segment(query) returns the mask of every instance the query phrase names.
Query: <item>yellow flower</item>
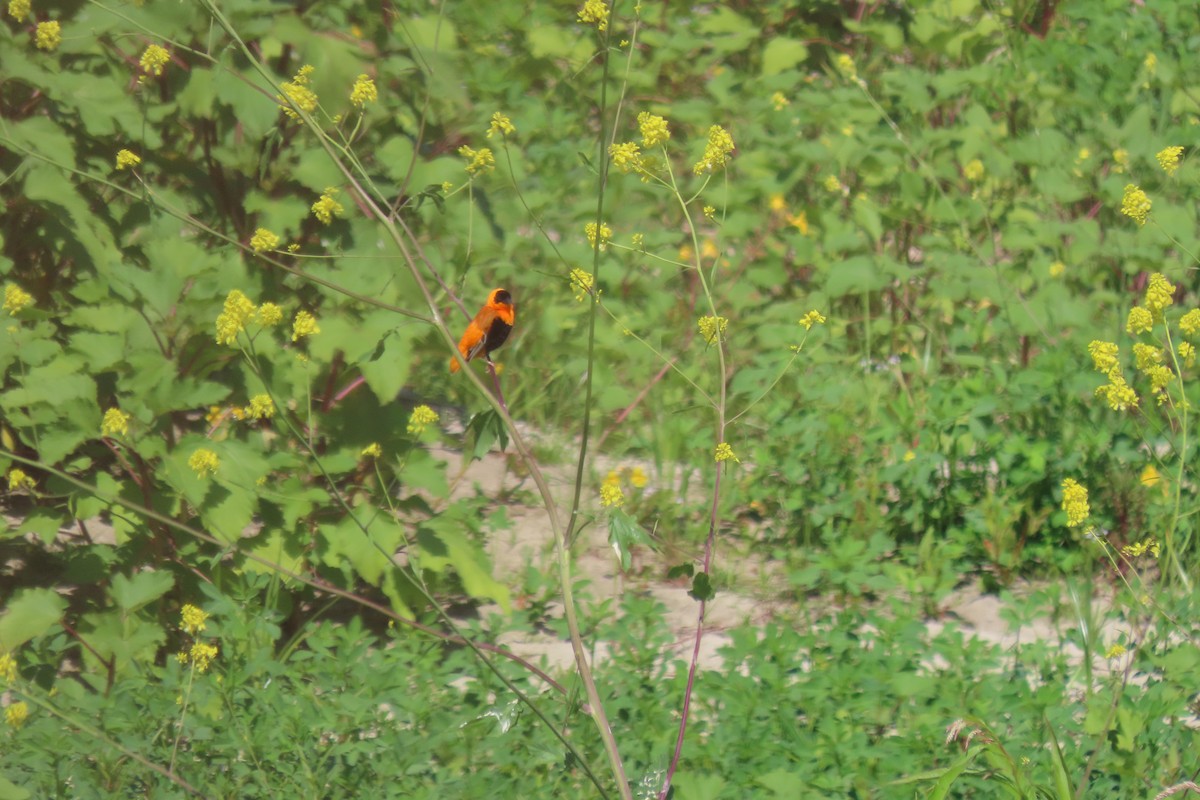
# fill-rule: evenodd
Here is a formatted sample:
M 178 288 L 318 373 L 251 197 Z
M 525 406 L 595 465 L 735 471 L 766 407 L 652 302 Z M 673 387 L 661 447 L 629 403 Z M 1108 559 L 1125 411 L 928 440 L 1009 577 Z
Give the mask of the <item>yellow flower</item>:
M 223 311 L 216 320 L 216 342 L 221 345 L 235 346 L 238 336 L 244 329 L 245 323 L 252 318 L 255 312 L 255 306 L 245 294 L 237 289 L 230 291 L 224 303 Z
M 642 146 L 648 149 L 668 141 L 671 136 L 667 122 L 664 117 L 645 112 L 638 113 L 637 121 L 642 138 Z
M 723 167 L 727 164 L 728 158 L 735 148 L 731 135 L 721 126 L 714 125 L 709 128 L 707 143 L 703 157 L 692 167 L 696 175 L 706 172 L 710 172 L 719 167 Z
M 970 182 L 977 182 L 982 179 L 985 173 L 985 169 L 981 160 L 977 158 L 967 163 L 963 168 L 963 174 Z
M 308 86 L 310 76 L 314 69 L 311 65 L 303 65 L 291 82 L 285 82 L 281 85 L 284 95 L 276 95 L 285 114 L 292 119 L 300 119 L 300 115 L 295 109 L 297 108 L 306 113 L 311 114 L 317 109 L 319 100 L 317 95 Z
M 16 315 L 23 310 L 33 304 L 33 300 L 32 296 L 13 283 L 5 283 L 4 293 L 3 310 L 12 316 Z
M 343 207 L 333 196 L 339 191 L 335 188 L 326 188 L 325 191 L 317 201 L 311 206 L 311 210 L 315 217 L 325 225 L 329 225 L 335 215 L 339 217 L 343 215 L 344 211 Z
M 853 58 L 847 54 L 843 53 L 837 56 L 834 63 L 837 71 L 850 81 L 857 83 L 859 79 L 857 75 L 856 68 Z
M 419 435 L 425 430 L 428 425 L 436 423 L 440 417 L 433 409 L 426 405 L 421 404 L 415 407 L 411 413 L 407 425 L 407 433 L 414 436 Z
M 624 143 L 615 143 L 609 147 L 609 154 L 613 164 L 621 173 L 626 174 L 641 167 L 641 158 L 638 145 L 632 141 Z
M 781 91 L 775 91 L 771 97 L 770 100 L 775 110 L 780 111 L 790 105 L 790 101 Z
M 641 233 L 634 233 L 631 238 L 631 246 L 636 249 L 642 249 L 644 246 L 644 235 Z
M 827 175 L 823 180 L 823 187 L 831 193 L 844 193 L 846 190 L 839 178 L 835 175 Z
M 139 65 L 143 72 L 157 76 L 162 76 L 165 66 L 170 62 L 170 56 L 167 50 L 156 44 L 150 44 L 140 58 Z
M 1121 412 L 1126 410 L 1130 407 L 1138 407 L 1139 401 L 1136 392 L 1129 386 L 1120 372 L 1114 369 L 1108 375 L 1109 383 L 1096 388 L 1094 394 L 1105 399 L 1112 410 Z
M 598 30 L 602 32 L 607 30 L 610 11 L 607 4 L 601 0 L 586 0 L 583 6 L 578 13 L 577 17 L 579 22 L 586 24 L 595 24 Z
M 1168 176 L 1173 176 L 1178 169 L 1181 155 L 1183 151 L 1183 147 L 1179 146 L 1172 146 L 1163 149 L 1156 154 L 1156 159 L 1160 166 Z
M 30 0 L 10 0 L 8 7 L 8 14 L 18 22 L 23 22 L 29 16 L 31 9 L 31 4 Z
M 719 334 L 724 334 L 726 330 L 728 322 L 727 318 L 719 316 L 705 316 L 698 319 L 698 326 L 701 333 L 707 344 L 711 345 L 716 341 Z
M 816 324 L 822 324 L 826 322 L 826 318 L 819 312 L 815 310 L 810 310 L 797 322 L 807 330 L 809 330 Z
M 809 225 L 805 211 L 801 210 L 798 214 L 788 214 L 785 218 L 788 224 L 798 230 L 801 235 L 807 236 L 809 231 Z
M 1122 148 L 1118 148 L 1112 152 L 1112 158 L 1114 162 L 1113 172 L 1119 174 L 1124 173 L 1129 163 L 1129 156 L 1128 151 Z
M 1127 318 L 1126 331 L 1131 334 L 1135 335 L 1152 330 L 1153 324 L 1153 315 L 1148 309 L 1139 306 L 1131 309 Z
M 1089 517 L 1088 490 L 1072 478 L 1067 478 L 1062 482 L 1063 494 L 1062 508 L 1067 514 L 1067 527 L 1076 527 Z
M 494 134 L 499 133 L 504 136 L 515 133 L 516 129 L 509 117 L 498 111 L 493 113 L 491 118 L 487 137 L 491 138 Z
M 28 716 L 28 705 L 22 701 L 18 701 L 9 705 L 5 711 L 5 720 L 8 725 L 15 729 L 19 729 L 25 722 Z
M 705 217 L 711 220 L 715 216 L 716 208 L 710 205 L 705 205 L 703 208 L 703 213 Z
M 302 310 L 297 312 L 293 324 L 292 342 L 295 342 L 302 338 L 320 333 L 320 329 L 314 316 L 308 312 Z
M 599 227 L 593 221 L 585 225 L 585 233 L 591 247 L 603 251 L 607 249 L 607 244 L 610 240 L 613 234 L 612 228 L 605 223 L 600 223 Z
M 1152 52 L 1146 55 L 1143 63 L 1146 70 L 1151 75 L 1155 74 L 1158 61 L 1156 54 Z
M 191 604 L 185 604 L 181 610 L 181 622 L 180 629 L 193 636 L 206 629 L 206 621 L 210 615 L 201 609 Z
M 1190 368 L 1194 365 L 1196 356 L 1196 349 L 1190 342 L 1181 342 L 1178 348 L 1178 354 L 1183 361 L 1185 366 Z
M 569 278 L 569 282 L 572 289 L 578 302 L 583 302 L 584 298 L 592 293 L 594 282 L 594 276 L 590 273 L 578 268 L 570 270 Z
M 1081 163 L 1089 159 L 1091 155 L 1089 148 L 1083 146 L 1078 152 L 1076 160 L 1077 163 Z
M 119 435 L 127 435 L 128 431 L 128 422 L 130 417 L 117 408 L 110 408 L 105 413 L 102 420 L 101 431 L 101 435 L 107 437 L 113 437 Z
M 1156 321 L 1161 321 L 1163 310 L 1174 303 L 1173 297 L 1175 292 L 1175 287 L 1160 273 L 1155 273 L 1151 275 L 1146 291 L 1144 303 Z
M 250 241 L 251 248 L 256 252 L 263 252 L 275 249 L 278 245 L 280 241 L 280 237 L 266 228 L 258 228 Z
M 268 419 L 273 417 L 276 412 L 276 408 L 270 396 L 266 394 L 260 394 L 251 398 L 250 403 L 246 410 L 247 416 L 254 419 Z
M 916 454 L 912 449 L 908 449 L 902 457 L 902 461 L 906 463 L 912 461 L 916 459 Z
M 115 166 L 118 171 L 138 166 L 141 162 L 141 158 L 136 154 L 127 149 L 121 149 L 116 156 Z
M 0 654 L 0 682 L 5 683 L 11 683 L 17 680 L 18 674 L 17 666 L 15 658 L 9 652 L 4 652 Z
M 219 467 L 219 459 L 216 453 L 208 449 L 201 448 L 193 452 L 189 458 L 188 463 L 189 468 L 195 472 L 198 478 L 202 479 L 213 476 Z
M 382 454 L 382 449 L 378 443 L 372 442 L 372 443 L 360 451 L 360 456 L 368 458 L 379 458 Z
M 360 74 L 353 85 L 350 97 L 351 104 L 362 109 L 369 102 L 376 102 L 378 98 L 378 92 L 374 82 L 367 74 Z
M 492 171 L 495 167 L 495 160 L 492 151 L 488 148 L 482 148 L 477 151 L 464 144 L 458 151 L 468 162 L 465 168 L 471 175 Z
M 1161 476 L 1157 470 L 1152 464 L 1148 464 L 1143 470 L 1140 476 L 1139 481 L 1143 486 L 1152 487 L 1159 484 L 1162 480 Z
M 19 491 L 23 489 L 32 489 L 36 486 L 36 482 L 19 468 L 12 468 L 8 475 L 8 483 L 10 491 Z
M 714 454 L 714 460 L 719 463 L 724 461 L 731 460 L 740 464 L 740 459 L 737 458 L 728 442 L 721 442 L 716 446 Z
M 56 21 L 48 21 L 37 24 L 35 38 L 36 48 L 47 51 L 54 51 L 60 44 L 62 39 L 60 22 Z
M 601 505 L 605 507 L 615 507 L 619 508 L 623 505 L 625 498 L 624 493 L 620 486 L 615 486 L 606 483 L 602 485 L 600 492 L 601 498 Z
M 1140 371 L 1145 372 L 1150 369 L 1153 365 L 1160 364 L 1162 360 L 1162 352 L 1159 348 L 1139 342 L 1134 344 L 1132 349 L 1135 357 L 1136 368 Z
M 192 645 L 190 651 L 178 653 L 179 663 L 186 663 L 190 660 L 197 672 L 203 673 L 207 670 L 211 663 L 217 657 L 218 651 L 216 646 L 200 642 L 197 642 Z
M 1180 329 L 1187 335 L 1191 336 L 1200 331 L 1200 309 L 1193 309 L 1185 313 L 1179 322 Z
M 1122 200 L 1121 213 L 1133 219 L 1140 225 L 1144 225 L 1147 219 L 1152 206 L 1152 202 L 1145 192 L 1134 184 L 1129 184 L 1125 187 Z
M 635 466 L 629 470 L 628 476 L 631 485 L 636 488 L 640 489 L 645 487 L 648 483 L 648 477 L 643 469 L 639 466 Z
M 1118 658 L 1126 653 L 1126 648 L 1122 645 L 1118 643 L 1115 643 L 1106 650 L 1105 655 L 1105 659 L 1113 659 Z
M 277 305 L 273 303 L 266 302 L 259 306 L 256 312 L 256 318 L 259 324 L 264 327 L 272 327 L 282 321 L 283 317 L 282 309 Z
M 1057 278 L 1061 276 L 1065 273 L 1066 265 L 1061 261 L 1056 260 L 1050 264 L 1048 271 L 1050 277 Z

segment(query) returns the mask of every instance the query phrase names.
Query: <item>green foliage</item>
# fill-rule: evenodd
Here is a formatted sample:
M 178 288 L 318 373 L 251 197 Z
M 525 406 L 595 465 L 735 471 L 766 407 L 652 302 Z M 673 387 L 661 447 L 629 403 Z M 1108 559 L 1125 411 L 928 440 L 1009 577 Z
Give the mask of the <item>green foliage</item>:
M 835 795 L 884 796 L 903 781 L 940 796 L 1145 796 L 1185 775 L 1195 733 L 1175 724 L 1195 692 L 1195 652 L 1161 632 L 1191 617 L 1147 583 L 1152 573 L 1129 547 L 1161 532 L 1166 577 L 1185 590 L 1196 580 L 1189 405 L 1198 402 L 1174 313 L 1156 333 L 1180 380 L 1164 409 L 1117 414 L 1097 398 L 1087 342 L 1118 338 L 1152 271 L 1173 280 L 1180 310 L 1197 306 L 1185 277 L 1200 246 L 1189 161 L 1172 177 L 1154 162 L 1163 146 L 1187 143 L 1199 113 L 1185 7 L 947 0 L 879 6 L 850 19 L 840 3 L 616 6 L 603 33 L 568 6 L 503 2 L 491 6 L 314 4 L 36 4 L 28 18 L 8 5 L 0 38 L 0 273 L 5 289 L 0 355 L 0 467 L 6 484 L 0 657 L 17 656 L 13 693 L 32 704 L 28 723 L 6 727 L 0 795 L 179 794 L 188 780 L 208 795 L 489 796 L 607 793 L 622 779 L 653 795 L 670 763 L 677 797 Z M 522 576 L 529 626 L 569 631 L 582 654 L 568 553 L 599 494 L 585 471 L 562 514 L 515 418 L 627 459 L 655 465 L 651 484 L 614 470 L 627 504 L 600 511 L 623 572 L 651 545 L 706 557 L 672 572 L 699 602 L 725 591 L 710 548 L 729 539 L 780 566 L 790 603 L 834 599 L 842 609 L 733 634 L 719 673 L 664 658 L 673 637 L 650 602 L 592 607 L 584 623 L 619 666 L 556 693 L 526 664 L 487 660 L 474 647 L 499 631 L 460 631 L 445 606 L 495 604 L 505 625 L 517 577 L 494 574 L 485 542 L 507 522 L 496 496 L 454 490 L 460 477 L 435 444 L 481 460 L 499 449 L 542 495 L 560 574 Z M 1094 597 L 1076 599 L 1080 670 L 1046 647 L 1006 655 L 950 627 L 930 635 L 906 603 L 932 616 L 966 573 L 999 590 L 1021 577 L 1087 573 L 1104 556 L 1120 578 L 1123 621 L 1149 632 L 1121 677 L 1092 674 L 1102 649 Z M 462 315 L 497 285 L 514 293 L 518 321 L 495 378 L 445 371 Z M 1074 475 L 1091 486 L 1091 538 L 1064 536 L 1061 483 Z M 663 705 L 695 699 L 682 762 L 667 749 L 678 729 Z M 1128 184 L 1150 193 L 1151 225 L 1121 215 Z M 957 755 L 942 746 L 943 729 L 962 717 L 980 734 Z M 651 146 L 637 120 L 662 114 L 672 136 Z M 208 631 L 180 631 L 185 603 L 212 614 Z M 608 147 L 633 142 L 644 160 L 622 165 Z M 62 24 L 62 42 L 38 47 L 49 19 Z M 603 247 L 589 244 L 586 223 L 612 229 Z M 1083 672 L 1084 698 L 1063 692 Z

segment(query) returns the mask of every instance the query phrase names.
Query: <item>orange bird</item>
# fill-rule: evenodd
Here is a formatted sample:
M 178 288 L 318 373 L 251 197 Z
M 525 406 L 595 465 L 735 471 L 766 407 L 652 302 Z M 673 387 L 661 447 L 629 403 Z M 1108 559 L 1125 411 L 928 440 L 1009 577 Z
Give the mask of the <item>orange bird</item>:
M 468 325 L 459 342 L 458 349 L 464 360 L 468 361 L 481 354 L 490 362 L 490 353 L 498 348 L 505 342 L 513 327 L 515 320 L 515 313 L 510 293 L 504 289 L 496 288 L 490 293 L 486 302 Z M 450 362 L 450 373 L 457 372 L 460 367 L 459 362 L 452 358 Z

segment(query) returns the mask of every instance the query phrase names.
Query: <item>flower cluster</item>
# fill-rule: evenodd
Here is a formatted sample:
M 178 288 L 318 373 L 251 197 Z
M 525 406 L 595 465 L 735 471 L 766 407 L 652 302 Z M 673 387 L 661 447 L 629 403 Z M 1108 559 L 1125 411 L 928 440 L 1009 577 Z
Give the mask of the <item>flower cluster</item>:
M 382 454 L 382 449 L 377 442 L 373 442 L 360 451 L 360 456 L 366 458 L 379 458 Z
M 330 225 L 334 216 L 342 217 L 345 208 L 334 197 L 339 190 L 331 187 L 326 189 L 319 199 L 311 207 L 311 211 L 318 220 L 326 225 Z
M 36 487 L 36 482 L 22 470 L 18 468 L 12 468 L 8 474 L 8 484 L 10 492 L 16 492 L 22 490 L 30 490 Z
M 139 61 L 139 65 L 142 71 L 147 75 L 162 76 L 165 67 L 170 61 L 170 56 L 167 50 L 159 45 L 155 44 L 150 44 L 144 52 Z
M 597 30 L 602 32 L 607 30 L 610 10 L 607 4 L 604 0 L 586 0 L 583 6 L 578 13 L 577 17 L 579 22 L 586 24 L 594 24 L 597 28 Z
M 1062 482 L 1063 494 L 1062 508 L 1067 514 L 1067 527 L 1076 527 L 1086 520 L 1090 513 L 1087 489 L 1073 479 L 1067 478 Z
M 598 224 L 591 222 L 585 225 L 585 233 L 590 246 L 594 249 L 598 249 L 604 251 L 613 234 L 611 227 L 605 223 Z
M 130 416 L 126 414 L 117 408 L 110 408 L 104 414 L 101 425 L 101 435 L 105 437 L 111 437 L 127 435 Z
M 254 251 L 259 253 L 273 250 L 278 247 L 280 240 L 280 236 L 265 228 L 257 228 L 249 243 Z
M 804 315 L 798 322 L 806 331 L 811 329 L 815 324 L 824 324 L 826 321 L 826 317 L 816 310 L 811 310 Z
M 1095 396 L 1104 398 L 1114 411 L 1124 411 L 1131 407 L 1138 407 L 1139 401 L 1136 393 L 1128 384 L 1122 373 L 1119 360 L 1119 347 L 1114 343 L 1095 340 L 1088 344 L 1089 353 L 1092 357 L 1096 369 L 1106 375 L 1108 383 L 1095 389 Z
M 495 158 L 490 148 L 483 148 L 476 150 L 463 144 L 457 152 L 467 160 L 466 170 L 469 174 L 474 175 L 493 171 L 495 167 Z
M 119 171 L 138 166 L 142 160 L 138 155 L 127 149 L 122 149 L 117 154 L 115 161 L 115 168 Z
M 249 405 L 243 410 L 246 417 L 253 419 L 269 419 L 275 416 L 276 412 L 276 408 L 274 402 L 268 394 L 260 394 L 251 398 Z
M 702 317 L 697 320 L 698 326 L 702 336 L 705 340 L 707 344 L 711 345 L 715 343 L 719 335 L 723 335 L 727 329 L 728 319 L 724 317 L 711 315 Z
M 1180 146 L 1171 146 L 1159 151 L 1156 155 L 1156 160 L 1165 173 L 1169 176 L 1173 176 L 1178 169 L 1180 164 L 1180 158 L 1184 148 Z
M 193 452 L 188 460 L 188 467 L 194 471 L 199 479 L 204 479 L 213 476 L 216 472 L 220 465 L 219 458 L 216 453 L 211 450 L 204 448 L 200 448 Z
M 376 102 L 378 99 L 378 93 L 376 85 L 368 75 L 364 74 L 360 74 L 357 78 L 352 88 L 350 98 L 352 105 L 361 109 L 369 102 Z
M 17 23 L 24 22 L 31 12 L 31 4 L 30 0 L 10 0 L 8 7 L 8 13 Z
M 422 404 L 415 407 L 411 413 L 406 428 L 408 435 L 417 436 L 424 432 L 428 426 L 437 422 L 440 418 L 438 414 L 431 408 L 427 405 Z
M 632 171 L 642 169 L 642 159 L 639 146 L 634 142 L 610 144 L 608 152 L 613 164 L 620 172 L 627 174 Z
M 293 322 L 292 342 L 295 342 L 303 338 L 320 333 L 320 329 L 314 316 L 306 311 L 302 310 L 297 312 Z
M 669 140 L 671 136 L 667 122 L 664 117 L 646 112 L 640 112 L 637 117 L 637 121 L 642 138 L 642 146 L 648 149 L 655 147 Z
M 61 27 L 59 21 L 47 21 L 39 23 L 36 27 L 35 36 L 35 43 L 37 48 L 46 51 L 53 51 L 60 45 L 62 40 Z
M 285 114 L 292 119 L 300 119 L 300 115 L 295 109 L 311 114 L 317 109 L 319 100 L 317 95 L 309 86 L 314 68 L 310 65 L 303 65 L 291 81 L 282 83 L 283 95 L 277 95 L 277 99 L 280 103 Z
M 6 283 L 4 289 L 3 310 L 14 317 L 23 310 L 33 304 L 33 300 L 32 296 L 17 285 L 12 283 Z
M 1121 553 L 1128 558 L 1134 558 L 1139 557 L 1148 552 L 1155 558 L 1158 558 L 1160 553 L 1160 543 L 1155 539 L 1149 538 L 1142 541 L 1124 546 L 1121 550 Z
M 736 463 L 740 463 L 740 459 L 738 459 L 731 447 L 727 442 L 721 442 L 716 447 L 714 453 L 714 460 L 719 463 L 725 461 L 731 460 Z
M 1121 208 L 1121 213 L 1129 217 L 1141 225 L 1145 225 L 1152 206 L 1152 202 L 1144 191 L 1134 184 L 1127 184 L 1124 189 Z
M 601 503 L 602 507 L 614 507 L 619 508 L 625 503 L 625 495 L 620 483 L 620 475 L 615 471 L 609 471 L 602 483 L 600 491 Z
M 569 283 L 577 301 L 582 303 L 586 296 L 593 294 L 594 277 L 591 273 L 579 268 L 574 268 L 569 274 Z M 596 290 L 595 296 L 598 300 L 600 291 Z
M 704 155 L 693 167 L 693 172 L 698 175 L 707 172 L 711 172 L 726 165 L 729 157 L 736 147 L 731 136 L 722 126 L 714 125 L 710 127 Z
M 498 133 L 504 136 L 515 133 L 516 129 L 510 118 L 502 113 L 498 111 L 492 115 L 487 136 L 489 138 Z

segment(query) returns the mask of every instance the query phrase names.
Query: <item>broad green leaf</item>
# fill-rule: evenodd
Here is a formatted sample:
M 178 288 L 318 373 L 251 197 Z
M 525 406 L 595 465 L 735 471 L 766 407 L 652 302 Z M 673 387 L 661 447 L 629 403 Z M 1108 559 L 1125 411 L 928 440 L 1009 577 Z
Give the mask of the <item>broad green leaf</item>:
M 116 604 L 125 614 L 132 614 L 162 596 L 174 586 L 174 575 L 161 569 L 136 573 L 131 578 L 119 573 L 112 579 L 111 595 Z
M 10 653 L 26 642 L 45 633 L 58 624 L 67 606 L 66 600 L 52 589 L 32 588 L 17 591 L 0 615 L 0 650 Z

